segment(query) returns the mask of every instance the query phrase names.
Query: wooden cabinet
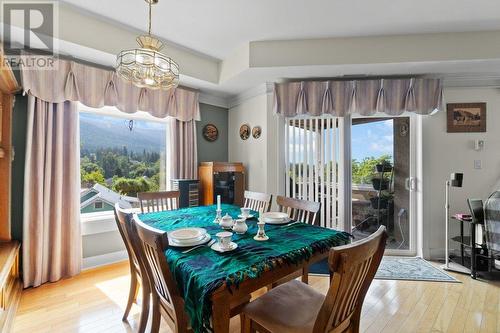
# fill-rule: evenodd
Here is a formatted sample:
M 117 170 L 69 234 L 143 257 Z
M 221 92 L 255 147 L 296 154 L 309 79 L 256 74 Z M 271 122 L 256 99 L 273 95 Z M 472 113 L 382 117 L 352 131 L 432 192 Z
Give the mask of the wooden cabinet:
M 0 242 L 0 332 L 9 332 L 12 325 L 20 298 L 22 289 L 22 285 L 19 275 L 19 254 L 20 244 L 16 241 L 12 241 L 8 242 Z
M 238 162 L 233 163 L 221 162 L 201 162 L 199 168 L 198 173 L 200 182 L 201 192 L 201 205 L 212 205 L 216 200 L 216 195 L 221 195 L 221 199 L 222 203 L 234 204 L 237 205 L 242 206 L 244 202 L 245 178 L 245 170 L 243 164 Z

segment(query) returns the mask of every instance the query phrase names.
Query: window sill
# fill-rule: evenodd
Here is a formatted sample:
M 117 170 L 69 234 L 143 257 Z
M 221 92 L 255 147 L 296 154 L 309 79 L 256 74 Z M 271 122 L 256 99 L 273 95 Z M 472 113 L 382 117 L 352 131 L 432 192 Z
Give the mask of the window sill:
M 96 234 L 116 231 L 118 230 L 116 224 L 113 211 L 107 212 L 80 214 L 80 218 L 82 230 L 82 236 L 84 236 Z
M 109 232 L 117 231 L 118 230 L 115 219 L 114 212 L 112 211 L 106 211 L 104 212 L 88 213 L 80 215 L 80 219 L 82 230 L 82 236 L 90 235 Z M 132 213 L 140 213 L 140 209 L 130 209 L 129 212 Z

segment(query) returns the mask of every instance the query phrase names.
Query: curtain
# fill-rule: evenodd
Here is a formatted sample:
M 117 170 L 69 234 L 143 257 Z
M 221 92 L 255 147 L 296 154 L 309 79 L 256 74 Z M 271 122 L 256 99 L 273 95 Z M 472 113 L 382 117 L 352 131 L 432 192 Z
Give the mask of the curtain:
M 276 83 L 274 89 L 274 108 L 276 113 L 288 117 L 293 117 L 299 115 L 317 116 L 327 114 L 340 117 L 353 113 L 369 116 L 378 112 L 390 115 L 399 115 L 405 112 L 413 112 L 419 114 L 429 114 L 436 110 L 443 110 L 442 81 L 438 79 L 407 78 L 409 79 L 389 79 L 342 81 L 311 81 Z
M 145 111 L 158 118 L 172 117 L 182 121 L 200 120 L 200 115 L 198 98 L 199 92 L 182 87 L 168 90 L 153 90 L 145 88 L 139 88 L 117 76 L 115 72 L 71 61 L 60 59 L 54 59 L 54 70 L 35 70 L 22 67 L 21 77 L 24 92 L 49 102 L 56 103 L 61 103 L 65 101 L 78 101 L 87 106 L 94 108 L 100 108 L 104 106 L 115 106 L 121 111 L 127 113 L 134 113 L 138 111 Z
M 170 169 L 170 179 L 197 179 L 197 164 L 198 166 L 197 155 L 196 128 L 196 123 L 194 120 L 185 122 L 175 119 L 171 119 L 170 123 L 169 134 L 170 138 L 169 143 Z
M 79 124 L 79 117 L 76 103 L 67 101 L 59 103 L 46 102 L 29 95 L 28 104 L 28 118 L 25 175 L 23 237 L 23 278 L 25 287 L 35 287 L 47 282 L 51 282 L 78 274 L 81 269 L 82 252 L 81 248 L 80 209 Z

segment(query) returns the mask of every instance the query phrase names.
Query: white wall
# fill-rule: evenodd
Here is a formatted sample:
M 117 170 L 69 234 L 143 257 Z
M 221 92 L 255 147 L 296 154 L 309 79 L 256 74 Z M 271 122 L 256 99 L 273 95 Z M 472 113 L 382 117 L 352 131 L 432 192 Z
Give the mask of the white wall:
M 229 162 L 242 162 L 246 169 L 246 175 L 247 189 L 253 191 L 267 192 L 267 140 L 269 128 L 267 122 L 267 109 L 268 103 L 266 93 L 243 101 L 240 105 L 230 108 L 229 112 L 228 141 Z M 262 130 L 262 136 L 258 139 L 250 137 L 246 140 L 242 140 L 239 136 L 239 129 L 242 124 L 247 124 L 252 128 L 255 126 L 261 126 Z
M 493 190 L 500 179 L 500 89 L 488 88 L 451 88 L 445 90 L 445 99 L 447 103 L 475 102 L 487 102 L 487 133 L 446 133 L 446 112 L 442 112 L 430 117 L 424 117 L 422 126 L 423 136 L 423 219 L 424 223 L 423 238 L 424 256 L 435 258 L 444 258 L 445 231 L 444 212 L 444 200 L 445 182 L 451 172 L 464 172 L 463 188 L 451 188 L 451 213 L 468 212 L 466 198 L 479 198 L 486 199 Z M 475 139 L 485 139 L 485 149 L 479 152 L 473 150 L 473 143 Z M 474 169 L 474 160 L 481 160 L 482 169 L 478 170 Z M 455 228 L 452 232 L 458 232 Z

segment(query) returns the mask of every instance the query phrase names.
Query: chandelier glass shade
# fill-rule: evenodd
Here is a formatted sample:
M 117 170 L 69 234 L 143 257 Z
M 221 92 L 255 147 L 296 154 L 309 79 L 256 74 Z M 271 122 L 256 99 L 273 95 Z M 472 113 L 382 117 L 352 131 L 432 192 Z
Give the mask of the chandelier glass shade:
M 136 86 L 152 89 L 162 89 L 166 90 L 177 87 L 179 83 L 179 66 L 174 60 L 160 52 L 164 44 L 158 39 L 151 35 L 151 5 L 158 0 L 145 0 L 149 5 L 149 29 L 147 34 L 139 36 L 136 40 L 140 47 L 138 48 L 121 51 L 117 56 L 116 72 L 122 78 L 130 82 Z

